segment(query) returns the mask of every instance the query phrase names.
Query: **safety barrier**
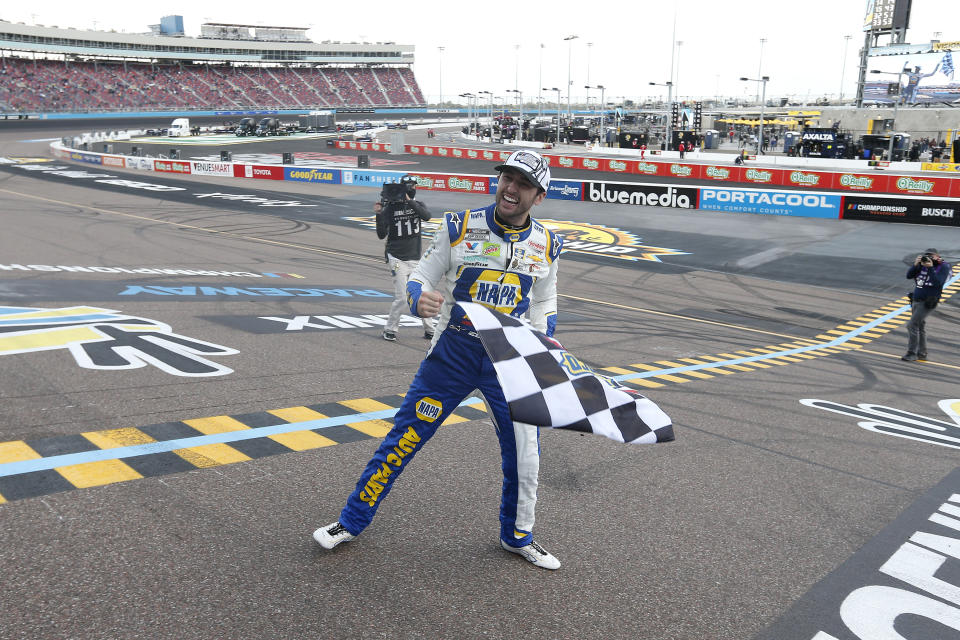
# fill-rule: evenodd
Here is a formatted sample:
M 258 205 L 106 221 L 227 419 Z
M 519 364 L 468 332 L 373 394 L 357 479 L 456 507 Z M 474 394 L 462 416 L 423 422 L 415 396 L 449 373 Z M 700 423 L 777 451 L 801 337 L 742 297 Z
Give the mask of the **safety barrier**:
M 798 177 L 810 190 L 789 190 L 717 184 L 687 187 L 673 183 L 554 179 L 548 188 L 547 198 L 606 204 L 705 210 L 733 213 L 862 220 L 960 226 L 960 199 L 930 196 L 940 194 L 933 189 L 917 188 L 917 192 L 906 191 L 898 197 L 864 193 L 823 192 L 812 188 L 821 184 Z M 412 176 L 422 190 L 491 195 L 497 191 L 498 176 L 471 174 L 257 164 L 152 158 L 79 151 L 64 147 L 60 141 L 50 146 L 55 156 L 88 164 L 166 173 L 334 184 L 379 188 L 385 183 L 396 182 L 403 176 Z M 456 150 L 462 153 L 476 153 L 480 159 L 499 161 L 506 159 L 510 151 L 484 150 Z M 369 145 L 387 146 L 382 143 L 348 142 L 359 150 L 378 150 Z M 887 176 L 891 179 L 914 178 Z M 769 171 L 747 169 L 743 171 Z
M 866 193 L 960 198 L 960 178 L 899 175 L 893 174 L 750 167 L 727 164 L 690 163 L 565 155 L 541 153 L 551 167 L 636 175 L 653 178 L 666 177 L 714 181 L 724 183 L 752 184 L 760 186 L 785 186 L 815 189 L 832 189 L 854 193 Z M 405 151 L 415 155 L 497 161 L 505 159 L 512 151 L 423 145 L 404 145 Z M 344 149 L 379 151 L 390 151 L 390 143 L 337 141 L 337 147 Z

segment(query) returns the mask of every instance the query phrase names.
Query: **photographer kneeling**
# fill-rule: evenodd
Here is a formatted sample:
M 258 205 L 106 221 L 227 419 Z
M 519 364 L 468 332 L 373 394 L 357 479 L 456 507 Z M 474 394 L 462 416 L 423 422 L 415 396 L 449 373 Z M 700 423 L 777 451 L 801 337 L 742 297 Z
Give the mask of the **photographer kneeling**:
M 374 206 L 377 236 L 381 239 L 386 239 L 385 250 L 385 260 L 391 267 L 395 295 L 382 336 L 384 340 L 396 341 L 401 313 L 408 308 L 406 288 L 408 278 L 417 265 L 421 255 L 421 221 L 429 221 L 431 217 L 425 205 L 415 199 L 416 191 L 416 180 L 410 176 L 404 176 L 399 183 L 384 184 L 379 201 Z M 424 339 L 432 339 L 435 320 L 423 317 Z
M 928 248 L 925 253 L 916 257 L 915 261 L 906 274 L 906 279 L 915 279 L 915 288 L 908 296 L 911 301 L 911 318 L 907 325 L 909 339 L 907 352 L 901 359 L 906 361 L 927 360 L 927 352 L 925 325 L 926 318 L 939 302 L 943 287 L 950 274 L 950 266 L 940 256 L 936 248 Z

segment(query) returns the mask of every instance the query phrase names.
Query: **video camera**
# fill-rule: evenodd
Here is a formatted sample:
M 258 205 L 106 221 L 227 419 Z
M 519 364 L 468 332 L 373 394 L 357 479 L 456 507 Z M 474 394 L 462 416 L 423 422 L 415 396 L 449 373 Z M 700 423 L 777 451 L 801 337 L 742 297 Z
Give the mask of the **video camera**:
M 399 183 L 387 183 L 383 185 L 380 195 L 381 201 L 386 203 L 393 202 L 402 202 L 406 201 L 408 195 L 411 200 L 415 197 L 417 184 L 416 179 L 410 176 L 404 176 Z

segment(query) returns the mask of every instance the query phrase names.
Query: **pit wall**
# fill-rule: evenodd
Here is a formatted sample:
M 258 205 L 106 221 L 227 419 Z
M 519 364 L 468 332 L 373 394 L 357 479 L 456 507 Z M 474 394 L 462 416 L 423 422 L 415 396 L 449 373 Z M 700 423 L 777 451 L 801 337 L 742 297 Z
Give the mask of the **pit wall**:
M 552 179 L 547 198 L 605 204 L 628 205 L 830 219 L 844 219 L 960 226 L 960 199 L 909 194 L 889 195 L 865 192 L 847 193 L 745 186 L 664 184 L 609 181 L 599 177 L 594 180 Z M 55 141 L 50 147 L 55 157 L 91 165 L 98 165 L 107 170 L 111 167 L 169 174 L 306 182 L 380 188 L 384 183 L 397 181 L 405 175 L 413 176 L 422 190 L 490 195 L 497 191 L 497 176 L 424 172 L 409 172 L 331 167 L 315 167 L 162 159 L 72 150 Z M 450 157 L 474 157 L 492 161 L 505 161 L 511 151 L 447 149 Z M 349 148 L 380 151 L 384 145 L 377 143 L 344 143 Z M 567 156 L 547 156 L 552 166 L 568 166 L 561 161 Z M 595 170 L 591 167 L 573 165 L 576 169 Z M 950 184 L 936 188 L 949 192 Z M 693 168 L 703 168 L 699 165 L 684 165 Z M 457 156 L 455 150 L 467 155 Z
M 759 168 L 733 165 L 729 160 L 722 164 L 690 163 L 592 157 L 541 153 L 551 167 L 613 173 L 639 175 L 650 178 L 667 177 L 764 187 L 788 186 L 816 189 L 834 189 L 853 193 L 927 196 L 960 198 L 960 178 L 853 172 L 768 168 Z M 511 151 L 440 146 L 404 145 L 405 151 L 417 155 L 497 161 L 504 159 Z M 336 146 L 342 149 L 377 151 L 390 151 L 390 143 L 337 141 Z

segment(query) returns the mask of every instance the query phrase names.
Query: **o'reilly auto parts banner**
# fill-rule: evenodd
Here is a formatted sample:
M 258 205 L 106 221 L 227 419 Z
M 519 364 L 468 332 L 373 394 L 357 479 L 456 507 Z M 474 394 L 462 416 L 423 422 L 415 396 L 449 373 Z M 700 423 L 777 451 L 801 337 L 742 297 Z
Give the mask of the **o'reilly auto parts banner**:
M 723 188 L 700 188 L 699 208 L 705 210 L 788 216 L 828 218 L 838 219 L 842 196 L 822 193 L 811 193 L 800 191 L 777 191 L 753 189 Z
M 855 196 L 844 196 L 841 218 L 847 219 L 926 224 L 960 226 L 960 200 L 941 200 L 921 198 L 886 198 Z
M 697 209 L 698 197 L 698 189 L 655 184 L 602 182 L 587 182 L 584 200 L 599 203 L 626 204 L 642 206 Z

